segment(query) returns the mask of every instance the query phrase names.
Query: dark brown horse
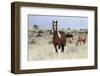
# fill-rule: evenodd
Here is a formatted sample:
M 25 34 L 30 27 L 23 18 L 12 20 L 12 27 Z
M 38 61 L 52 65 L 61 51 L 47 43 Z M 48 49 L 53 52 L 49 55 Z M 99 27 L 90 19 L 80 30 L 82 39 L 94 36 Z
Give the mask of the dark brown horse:
M 56 52 L 58 53 L 58 49 L 59 49 L 61 48 L 61 52 L 64 52 L 64 46 L 66 46 L 66 36 L 64 32 L 62 31 L 58 31 L 57 25 L 58 27 L 58 21 L 53 21 L 52 25 L 53 27 L 53 33 L 54 31 L 53 36 L 53 42 Z M 57 50 L 57 46 L 58 48 Z
M 67 35 L 66 33 L 66 38 L 70 40 L 68 40 L 70 44 L 71 42 L 72 44 L 73 36 L 73 35 L 69 33 Z
M 73 40 L 73 35 L 71 34 L 66 34 L 66 38 L 72 38 Z

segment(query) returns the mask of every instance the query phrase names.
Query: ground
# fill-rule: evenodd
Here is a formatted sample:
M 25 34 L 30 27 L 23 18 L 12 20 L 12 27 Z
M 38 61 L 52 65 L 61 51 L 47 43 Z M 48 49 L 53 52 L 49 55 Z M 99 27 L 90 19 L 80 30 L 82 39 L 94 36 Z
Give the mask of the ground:
M 85 44 L 80 45 L 76 46 L 75 43 L 76 45 L 76 40 L 78 39 L 74 39 L 72 43 L 67 42 L 64 50 L 64 53 L 61 53 L 60 49 L 58 53 L 55 52 L 55 49 L 53 45 L 52 40 L 53 35 L 52 35 L 45 33 L 46 34 L 41 34 L 41 36 L 37 37 L 33 36 L 29 37 L 29 41 L 30 41 L 28 45 L 28 59 L 29 61 L 36 60 L 53 60 L 68 59 L 81 59 L 89 57 L 88 56 L 88 47 L 87 43 L 88 45 L 87 40 Z

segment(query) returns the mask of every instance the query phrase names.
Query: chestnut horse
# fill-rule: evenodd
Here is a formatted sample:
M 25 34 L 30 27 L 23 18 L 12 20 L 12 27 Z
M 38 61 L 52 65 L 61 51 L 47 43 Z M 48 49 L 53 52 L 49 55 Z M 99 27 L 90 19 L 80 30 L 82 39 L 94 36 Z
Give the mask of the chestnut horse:
M 52 25 L 53 27 L 53 33 L 54 31 L 53 36 L 53 42 L 55 49 L 55 50 L 58 54 L 58 50 L 59 49 L 61 48 L 61 52 L 64 52 L 64 48 L 66 45 L 66 36 L 64 32 L 62 31 L 58 31 L 57 25 L 58 27 L 58 21 L 53 21 Z M 58 49 L 56 48 L 58 47 Z
M 85 44 L 86 42 L 86 36 L 83 34 L 79 34 L 78 39 L 76 44 L 77 46 L 79 42 L 80 44 L 81 46 L 81 43 Z

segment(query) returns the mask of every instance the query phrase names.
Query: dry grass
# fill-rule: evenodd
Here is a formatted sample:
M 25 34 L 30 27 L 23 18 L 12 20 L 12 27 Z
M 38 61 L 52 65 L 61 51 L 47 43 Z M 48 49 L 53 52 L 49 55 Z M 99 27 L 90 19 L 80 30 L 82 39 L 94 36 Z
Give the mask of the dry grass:
M 34 36 L 30 38 L 29 39 L 30 42 L 33 38 L 34 39 L 33 43 L 29 43 L 28 53 L 29 55 L 28 60 L 32 61 L 33 60 L 51 60 L 66 59 L 76 59 L 87 58 L 88 56 L 88 47 L 87 42 L 84 44 L 77 46 L 76 45 L 75 46 L 76 40 L 73 41 L 73 43 L 68 43 L 67 41 L 66 46 L 64 52 L 65 53 L 61 53 L 60 49 L 58 55 L 55 51 L 55 49 L 52 43 L 52 35 L 45 34 L 43 35 L 42 36 L 42 37 L 35 38 Z

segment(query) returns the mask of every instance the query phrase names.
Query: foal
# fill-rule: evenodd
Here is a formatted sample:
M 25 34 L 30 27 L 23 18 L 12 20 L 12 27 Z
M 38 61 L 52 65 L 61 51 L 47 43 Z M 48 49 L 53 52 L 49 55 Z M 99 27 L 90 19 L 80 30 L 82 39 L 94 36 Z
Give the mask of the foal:
M 64 32 L 62 31 L 58 31 L 57 25 L 58 27 L 58 21 L 53 21 L 52 25 L 53 27 L 53 33 L 54 31 L 53 36 L 53 42 L 55 49 L 55 50 L 58 54 L 58 50 L 59 49 L 61 48 L 61 52 L 64 52 L 64 46 L 66 46 L 66 36 Z M 56 48 L 58 47 L 58 49 Z
M 84 45 L 86 42 L 86 36 L 82 34 L 79 34 L 78 39 L 76 44 L 77 46 L 79 42 L 81 46 L 82 41 Z

